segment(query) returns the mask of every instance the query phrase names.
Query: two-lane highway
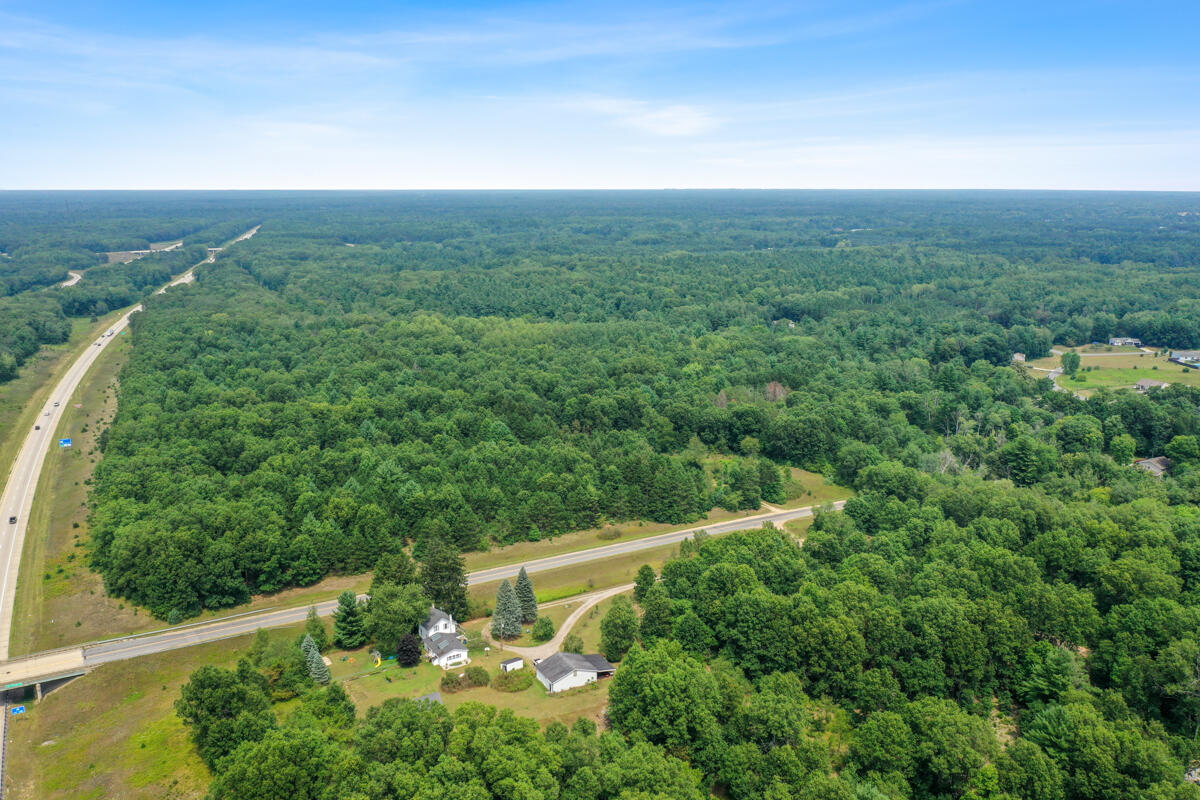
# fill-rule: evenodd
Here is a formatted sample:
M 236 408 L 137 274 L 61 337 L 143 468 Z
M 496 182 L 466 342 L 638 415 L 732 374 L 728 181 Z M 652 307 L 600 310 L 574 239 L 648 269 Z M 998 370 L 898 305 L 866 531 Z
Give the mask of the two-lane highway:
M 271 628 L 300 623 L 306 618 L 308 606 L 287 608 L 237 614 L 205 622 L 195 623 L 44 653 L 0 663 L 0 686 L 15 683 L 31 683 L 52 674 L 63 674 L 69 664 L 81 672 L 106 663 L 195 646 L 255 632 L 260 628 Z M 765 521 L 780 525 L 788 521 L 812 516 L 818 507 L 808 506 L 803 508 L 780 510 L 706 526 L 700 526 L 533 560 L 480 570 L 468 574 L 468 585 L 477 585 L 515 577 L 523 565 L 531 573 L 598 561 L 680 542 L 693 536 L 700 530 L 712 535 L 759 528 Z M 337 608 L 337 600 L 332 598 L 314 605 L 319 616 L 330 616 Z M 835 511 L 844 507 L 844 500 L 829 504 Z

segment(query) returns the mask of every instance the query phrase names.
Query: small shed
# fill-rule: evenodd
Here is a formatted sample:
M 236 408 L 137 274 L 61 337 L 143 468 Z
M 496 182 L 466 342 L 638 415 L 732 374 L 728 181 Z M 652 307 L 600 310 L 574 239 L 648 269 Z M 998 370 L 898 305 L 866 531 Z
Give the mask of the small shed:
M 501 670 L 506 673 L 522 669 L 524 666 L 524 659 L 518 657 L 505 660 L 500 663 Z

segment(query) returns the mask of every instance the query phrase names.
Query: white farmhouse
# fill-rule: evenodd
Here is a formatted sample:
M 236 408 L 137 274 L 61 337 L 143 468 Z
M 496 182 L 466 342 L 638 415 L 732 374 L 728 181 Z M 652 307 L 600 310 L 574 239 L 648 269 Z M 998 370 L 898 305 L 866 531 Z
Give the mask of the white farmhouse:
M 557 693 L 595 682 L 598 678 L 611 676 L 616 667 L 599 654 L 584 655 L 559 652 L 538 662 L 535 669 L 538 678 L 550 693 Z
M 457 625 L 450 614 L 431 606 L 429 617 L 417 627 L 427 655 L 433 664 L 444 669 L 465 665 L 470 661 L 464 637 L 459 633 Z

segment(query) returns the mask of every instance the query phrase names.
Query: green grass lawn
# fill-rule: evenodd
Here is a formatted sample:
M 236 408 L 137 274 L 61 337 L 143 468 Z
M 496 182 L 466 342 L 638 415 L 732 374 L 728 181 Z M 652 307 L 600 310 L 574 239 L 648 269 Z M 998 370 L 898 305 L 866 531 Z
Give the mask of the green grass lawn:
M 678 553 L 678 544 L 666 544 L 642 551 L 610 558 L 602 561 L 582 564 L 530 575 L 540 599 L 544 596 L 566 597 L 633 582 L 639 567 L 643 564 L 649 564 L 658 570 L 667 559 Z M 492 606 L 500 581 L 473 586 L 468 590 L 470 595 Z
M 796 508 L 848 499 L 854 493 L 850 489 L 832 484 L 823 475 L 789 466 L 790 481 L 785 485 L 787 501 L 779 506 L 785 508 Z
M 1102 388 L 1116 389 L 1133 387 L 1139 380 L 1149 379 L 1192 386 L 1200 386 L 1200 371 L 1188 369 L 1168 362 L 1164 359 L 1152 359 L 1147 358 L 1146 366 L 1127 366 L 1106 364 L 1100 368 L 1079 372 L 1076 377 L 1063 377 L 1058 380 L 1063 387 L 1075 390 L 1094 390 Z M 1115 358 L 1111 361 L 1125 360 Z M 1154 370 L 1151 365 L 1159 367 Z
M 107 665 L 48 694 L 40 703 L 27 702 L 27 713 L 10 721 L 6 777 L 7 797 L 23 800 L 118 798 L 133 800 L 203 798 L 211 775 L 196 754 L 183 723 L 174 715 L 173 705 L 191 672 L 207 663 L 231 668 L 254 640 L 246 636 L 192 648 L 180 653 L 161 654 Z
M 546 616 L 552 620 L 556 632 L 577 605 L 579 601 L 573 602 L 566 601 L 539 609 L 539 616 Z M 533 646 L 541 643 L 533 638 L 531 634 L 532 624 L 523 626 L 525 633 L 516 639 L 506 640 L 505 644 L 523 647 Z M 465 622 L 461 627 L 467 631 L 481 631 L 492 623 L 489 616 Z
M 601 635 L 600 624 L 615 600 L 614 596 L 605 600 L 595 606 L 580 619 L 574 627 L 572 632 L 580 636 L 584 644 L 583 653 L 594 653 L 599 652 Z M 632 598 L 632 591 L 623 594 Z

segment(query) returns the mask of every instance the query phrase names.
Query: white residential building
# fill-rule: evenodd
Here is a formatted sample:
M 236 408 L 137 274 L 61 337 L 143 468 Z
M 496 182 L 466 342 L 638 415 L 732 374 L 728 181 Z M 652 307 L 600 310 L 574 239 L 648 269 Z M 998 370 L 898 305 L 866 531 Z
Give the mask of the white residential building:
M 457 625 L 450 614 L 431 606 L 429 617 L 417 627 L 428 658 L 435 665 L 445 669 L 462 666 L 470 662 L 464 636 L 459 633 Z
M 599 654 L 585 655 L 559 652 L 536 663 L 536 675 L 549 693 L 555 693 L 579 687 L 594 682 L 599 678 L 611 676 L 617 668 Z

